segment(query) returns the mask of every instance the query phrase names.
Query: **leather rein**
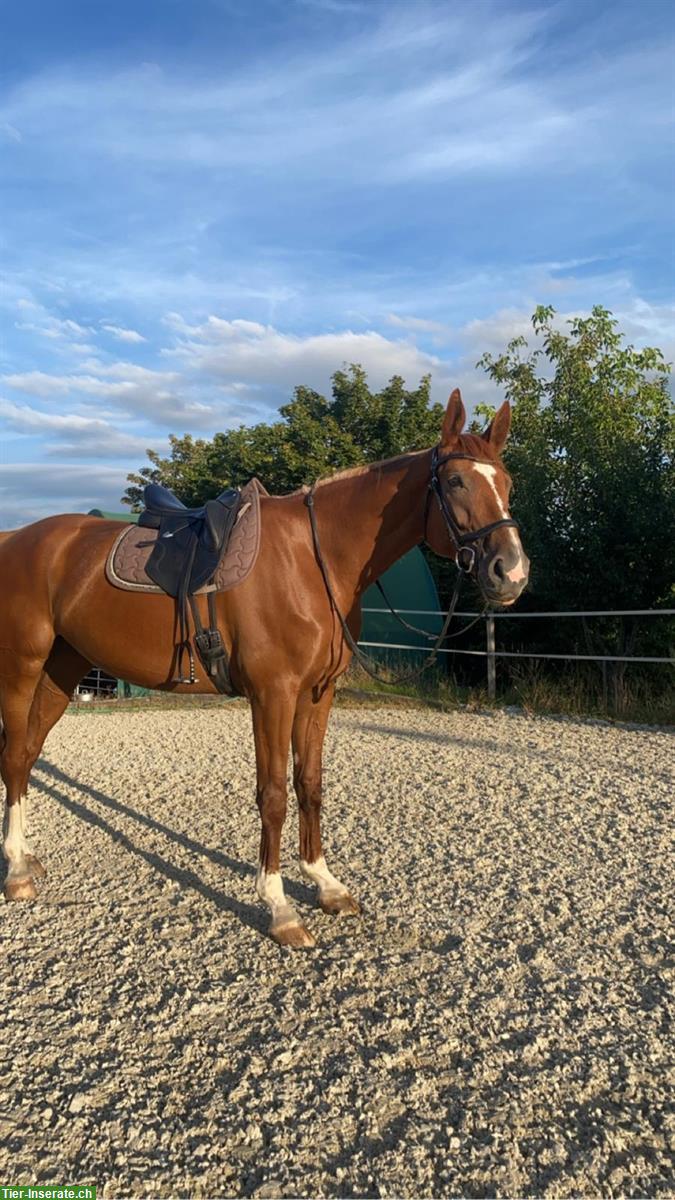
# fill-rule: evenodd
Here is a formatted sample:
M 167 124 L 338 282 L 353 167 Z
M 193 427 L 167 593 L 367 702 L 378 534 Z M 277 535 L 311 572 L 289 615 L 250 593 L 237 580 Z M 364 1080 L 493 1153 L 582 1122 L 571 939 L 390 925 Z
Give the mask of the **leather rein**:
M 377 671 L 375 661 L 363 652 L 354 638 L 337 604 L 321 549 L 314 505 L 315 482 L 311 487 L 306 498 L 316 557 L 332 607 L 339 621 L 346 643 L 365 671 L 377 681 L 397 685 L 418 678 L 436 662 L 443 641 L 468 631 L 484 614 L 488 607 L 487 602 L 481 613 L 472 621 L 454 634 L 447 633 L 457 605 L 463 575 L 475 574 L 477 545 L 498 528 L 509 527 L 519 528 L 514 518 L 503 518 L 474 530 L 462 530 L 444 493 L 438 469 L 450 460 L 461 459 L 479 463 L 483 461 L 475 456 L 459 451 L 441 455 L 439 446 L 435 446 L 432 451 L 431 472 L 426 497 L 423 541 L 427 544 L 426 536 L 431 498 L 435 495 L 444 523 L 456 547 L 455 562 L 458 568 L 457 578 L 444 623 L 438 636 L 407 623 L 395 612 L 379 580 L 376 583 L 391 613 L 404 628 L 423 635 L 430 640 L 435 640 L 428 657 L 420 668 L 388 680 Z

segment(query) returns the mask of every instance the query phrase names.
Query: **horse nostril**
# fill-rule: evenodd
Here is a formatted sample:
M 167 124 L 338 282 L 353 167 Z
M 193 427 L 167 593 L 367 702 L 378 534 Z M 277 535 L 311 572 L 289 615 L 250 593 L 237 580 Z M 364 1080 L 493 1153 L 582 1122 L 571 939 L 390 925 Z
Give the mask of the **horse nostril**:
M 506 573 L 504 567 L 504 563 L 502 558 L 497 558 L 493 563 L 492 571 L 496 578 L 502 582 L 506 579 Z

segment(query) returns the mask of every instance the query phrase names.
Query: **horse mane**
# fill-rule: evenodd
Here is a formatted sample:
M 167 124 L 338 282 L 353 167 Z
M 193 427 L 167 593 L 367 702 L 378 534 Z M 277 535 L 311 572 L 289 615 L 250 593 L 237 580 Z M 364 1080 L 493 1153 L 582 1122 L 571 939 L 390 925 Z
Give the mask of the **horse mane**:
M 429 447 L 421 450 L 412 450 L 393 457 L 339 470 L 317 480 L 315 487 L 319 489 L 331 483 L 362 476 L 376 470 L 394 469 L 410 458 L 429 452 Z M 465 433 L 459 437 L 456 449 L 476 458 L 501 465 L 501 458 L 479 434 Z M 309 485 L 303 485 L 289 494 L 294 495 L 308 493 Z
M 316 487 L 320 488 L 328 484 L 350 478 L 359 477 L 374 471 L 381 471 L 389 468 L 394 469 L 406 461 L 414 457 L 429 452 L 425 449 L 405 452 L 393 457 L 347 468 L 341 470 L 320 478 L 316 483 Z M 300 491 L 307 490 L 306 486 L 298 490 Z

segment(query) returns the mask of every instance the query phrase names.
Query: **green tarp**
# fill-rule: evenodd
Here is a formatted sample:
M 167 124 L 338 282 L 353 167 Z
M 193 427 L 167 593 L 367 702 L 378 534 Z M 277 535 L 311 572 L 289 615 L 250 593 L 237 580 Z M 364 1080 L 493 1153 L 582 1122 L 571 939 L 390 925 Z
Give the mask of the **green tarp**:
M 436 586 L 422 551 L 416 547 L 393 565 L 382 577 L 380 581 L 392 606 L 400 610 L 411 609 L 437 613 L 440 607 Z M 372 585 L 364 594 L 362 605 L 364 611 L 361 640 L 365 642 L 383 642 L 392 645 L 429 649 L 430 643 L 422 634 L 416 634 L 404 629 L 386 607 L 383 597 L 376 587 Z M 367 652 L 380 661 L 417 666 L 423 656 L 408 651 L 366 647 Z M 408 622 L 432 633 L 439 633 L 443 617 L 403 613 L 402 617 Z M 368 609 L 382 610 L 369 613 Z

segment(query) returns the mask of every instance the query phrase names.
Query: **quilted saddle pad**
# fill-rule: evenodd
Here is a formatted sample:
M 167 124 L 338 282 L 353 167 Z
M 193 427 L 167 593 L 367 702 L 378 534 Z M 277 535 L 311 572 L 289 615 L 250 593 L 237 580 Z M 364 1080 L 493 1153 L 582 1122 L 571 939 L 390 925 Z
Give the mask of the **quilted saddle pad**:
M 260 494 L 266 494 L 258 480 L 252 479 L 242 490 L 242 503 L 227 546 L 211 582 L 202 588 L 200 592 L 229 590 L 244 581 L 255 565 L 260 545 Z M 116 587 L 124 590 L 164 594 L 160 588 L 150 580 L 144 570 L 159 532 L 153 529 L 131 525 L 124 527 L 116 539 L 108 556 L 105 570 L 108 581 Z

